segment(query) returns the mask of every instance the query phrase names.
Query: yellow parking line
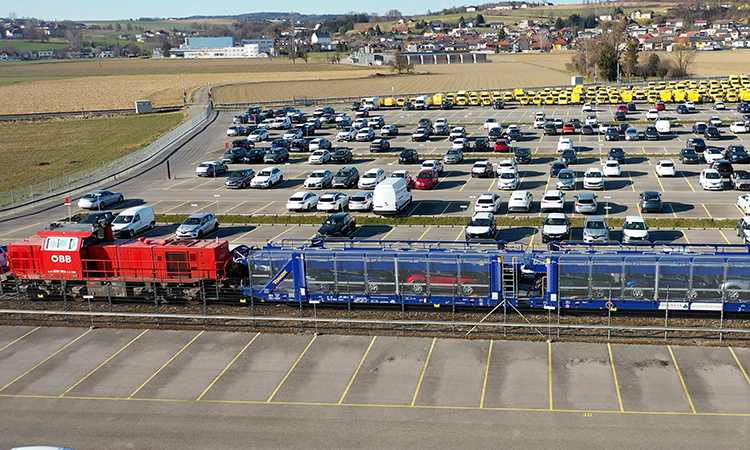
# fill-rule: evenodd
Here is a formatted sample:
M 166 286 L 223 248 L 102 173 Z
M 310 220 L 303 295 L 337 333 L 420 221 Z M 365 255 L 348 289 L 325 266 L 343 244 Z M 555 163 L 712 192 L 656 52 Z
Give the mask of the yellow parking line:
M 749 377 L 747 372 L 737 356 L 733 348 L 729 346 L 729 350 L 737 363 L 747 382 L 750 384 L 750 377 Z
M 671 203 L 668 203 L 668 205 L 674 217 L 677 218 L 677 215 L 673 208 Z
M 184 346 L 173 356 L 166 362 L 152 375 L 137 388 L 127 399 L 131 399 L 144 387 L 175 359 L 189 346 L 206 331 L 201 331 Z
M 211 179 L 209 180 L 204 182 L 196 186 L 192 187 L 186 190 L 194 190 L 202 187 L 215 181 L 216 180 Z
M 342 404 L 352 385 L 361 368 L 373 345 L 377 337 L 378 336 L 373 336 L 373 337 L 369 345 L 360 362 L 350 380 L 347 386 L 338 403 L 340 405 Z
M 262 207 L 254 211 L 252 214 L 256 214 L 260 211 L 266 208 L 274 203 L 274 201 L 271 201 Z
M 205 395 L 224 374 L 236 361 L 247 349 L 260 335 L 259 331 L 244 347 L 220 373 L 215 378 L 200 395 L 195 401 L 200 401 Z
M 185 183 L 196 180 L 194 179 L 196 178 L 189 178 L 182 181 L 175 183 L 174 184 L 163 189 L 164 190 L 189 190 L 187 189 L 174 189 L 178 186 Z
M 72 386 L 60 395 L 61 398 L 71 391 L 79 385 L 98 370 L 110 361 L 127 348 L 146 333 L 149 330 L 147 329 L 143 331 L 115 353 L 108 358 L 91 371 Z
M 713 219 L 712 215 L 710 213 L 707 208 L 705 204 L 701 203 L 702 206 L 705 211 L 711 220 L 712 219 Z
M 314 335 L 310 342 L 307 345 L 295 362 L 284 377 L 268 399 L 265 403 L 270 403 L 288 378 L 316 339 L 318 335 Z
M 430 231 L 431 227 L 428 227 L 417 240 L 419 241 L 420 240 Z
M 554 410 L 553 403 L 553 394 L 552 373 L 553 373 L 552 366 L 552 352 L 551 341 L 548 341 L 548 383 L 549 405 L 549 410 Z
M 260 228 L 261 227 L 257 226 L 256 227 L 249 231 L 231 240 L 230 242 L 233 243 L 239 242 L 241 239 Z
M 12 345 L 21 340 L 32 333 L 40 329 L 42 327 L 36 327 L 13 341 L 0 348 L 0 352 L 1 352 Z
M 464 234 L 464 230 L 462 229 L 458 234 L 454 240 L 454 242 L 456 242 L 460 240 Z
M 63 351 L 93 330 L 92 327 L 85 332 L 46 358 L 29 369 L 1 388 L 0 387 L 0 392 L 1 392 L 28 374 L 32 371 L 40 366 L 55 356 Z
M 448 203 L 444 209 L 441 213 L 440 216 L 441 216 L 445 213 L 452 203 L 453 202 L 448 202 Z
M 485 373 L 480 403 L 479 409 L 484 408 L 486 390 L 488 379 L 490 367 L 492 351 L 493 351 L 493 345 L 494 341 L 490 339 L 490 342 Z
M 14 229 L 14 230 L 1 234 L 0 233 L 0 237 L 6 236 L 29 228 L 35 227 L 41 224 L 41 222 L 39 222 L 26 226 Z
M 720 228 L 719 231 L 719 232 L 721 235 L 725 240 L 727 244 L 729 244 L 731 243 L 727 237 Z
M 679 173 L 686 182 L 690 188 L 692 192 L 696 192 L 687 178 L 688 177 L 685 177 L 683 173 Z
M 662 192 L 665 192 L 665 190 L 663 185 L 661 181 L 659 176 L 656 174 L 654 174 L 660 186 Z
M 670 345 L 667 346 L 669 351 L 679 378 L 680 380 L 687 398 L 693 414 L 697 413 L 694 406 L 692 399 L 686 386 L 686 384 L 680 370 L 674 354 Z
M 238 207 L 243 205 L 243 204 L 247 203 L 246 201 L 242 201 L 242 202 L 225 210 L 222 211 L 222 214 L 226 214 L 230 211 Z
M 288 226 L 288 228 L 286 230 L 282 232 L 270 239 L 270 241 L 273 241 L 277 239 L 286 233 L 290 231 L 295 228 L 297 228 L 294 226 Z
M 628 177 L 631 183 L 631 187 L 633 192 L 637 191 L 635 189 L 634 183 L 632 177 L 630 173 L 630 171 L 628 171 Z
M 436 342 L 436 338 L 433 338 L 432 343 L 427 356 L 415 391 L 411 405 L 412 407 L 415 406 L 417 397 L 423 381 L 434 347 Z
M 181 203 L 162 212 L 162 214 L 164 214 L 168 213 L 173 210 L 183 206 L 188 203 L 190 203 L 187 201 L 185 201 Z
M 735 203 L 735 207 L 740 211 L 741 215 L 746 215 L 744 211 L 736 204 Z
M 614 381 L 616 389 L 620 410 L 622 413 L 624 410 L 621 393 L 615 365 L 610 342 L 607 345 L 611 364 L 613 373 Z

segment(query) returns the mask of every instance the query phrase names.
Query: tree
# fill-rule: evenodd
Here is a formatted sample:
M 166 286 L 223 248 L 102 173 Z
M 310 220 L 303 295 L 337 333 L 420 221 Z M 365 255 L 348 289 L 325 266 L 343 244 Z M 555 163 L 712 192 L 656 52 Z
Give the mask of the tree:
M 555 22 L 555 28 L 556 30 L 560 30 L 563 28 L 565 28 L 565 25 L 562 19 L 563 18 L 558 17 Z
M 636 75 L 638 66 L 638 41 L 634 39 L 629 39 L 626 46 L 623 56 L 622 66 L 623 72 L 628 77 Z
M 162 53 L 164 57 L 168 57 L 170 55 L 171 45 L 168 41 L 165 41 L 162 46 L 161 49 L 162 49 Z
M 656 76 L 658 67 L 660 62 L 660 58 L 656 53 L 652 53 L 649 57 L 647 61 L 646 67 L 648 76 Z
M 459 19 L 458 24 L 458 28 L 465 28 L 465 20 L 463 16 L 462 15 Z
M 398 9 L 393 9 L 386 12 L 384 17 L 388 20 L 398 20 L 402 18 L 402 14 Z
M 683 77 L 689 75 L 691 69 L 695 59 L 696 55 L 695 51 L 689 46 L 682 44 L 675 44 L 672 48 L 672 55 L 675 65 L 672 72 L 672 76 L 679 77 Z
M 485 20 L 482 14 L 477 14 L 476 18 L 475 19 L 475 24 L 477 25 L 481 25 L 485 24 Z
M 506 32 L 505 32 L 504 28 L 500 28 L 498 31 L 498 39 L 500 40 L 504 40 L 507 36 Z
M 392 70 L 399 74 L 406 73 L 410 73 L 413 69 L 413 65 L 408 62 L 406 57 L 400 52 L 396 52 L 393 59 L 390 63 Z
M 536 39 L 539 44 L 541 52 L 548 52 L 550 45 L 549 30 L 545 28 L 541 28 L 535 35 Z
M 600 51 L 597 63 L 599 71 L 599 77 L 607 81 L 613 81 L 618 79 L 618 56 L 616 48 L 607 42 Z

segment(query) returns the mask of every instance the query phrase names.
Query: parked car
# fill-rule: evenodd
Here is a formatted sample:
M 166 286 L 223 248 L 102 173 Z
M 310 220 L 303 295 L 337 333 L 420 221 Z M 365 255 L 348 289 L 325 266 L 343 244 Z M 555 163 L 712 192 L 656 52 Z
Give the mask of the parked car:
M 704 122 L 695 122 L 692 126 L 692 130 L 693 134 L 703 134 L 708 126 L 708 124 Z
M 514 190 L 518 188 L 520 181 L 520 179 L 517 171 L 513 169 L 503 169 L 497 173 L 498 182 L 497 180 L 497 188 L 505 190 Z
M 680 159 L 683 164 L 696 164 L 700 162 L 700 156 L 694 148 L 685 148 L 680 151 Z
M 351 126 L 347 126 L 337 133 L 336 138 L 337 141 L 345 141 L 347 142 L 355 140 L 357 134 L 357 130 Z
M 477 239 L 494 239 L 497 232 L 496 222 L 494 214 L 486 212 L 475 212 L 465 230 L 465 236 L 466 240 Z
M 713 163 L 715 161 L 719 160 L 724 159 L 724 154 L 721 149 L 712 147 L 706 149 L 703 154 L 705 162 L 709 164 Z
M 606 160 L 603 165 L 603 172 L 606 177 L 617 177 L 621 176 L 621 167 L 619 162 L 615 160 Z
M 659 160 L 655 166 L 655 170 L 656 174 L 660 177 L 665 177 L 667 176 L 672 177 L 676 176 L 676 167 L 674 163 L 670 160 Z
M 398 128 L 394 125 L 386 125 L 380 128 L 380 135 L 383 136 L 394 136 L 398 135 Z
M 558 176 L 560 171 L 567 168 L 567 164 L 563 161 L 554 161 L 550 166 L 550 176 L 552 177 L 556 177 Z
M 732 165 L 728 160 L 724 159 L 720 159 L 712 162 L 710 167 L 718 171 L 722 176 L 722 177 L 727 178 L 733 173 L 734 169 Z
M 319 211 L 344 211 L 344 209 L 348 207 L 349 200 L 349 196 L 341 192 L 327 192 L 320 196 L 317 203 L 316 208 Z
M 609 242 L 609 227 L 604 217 L 600 216 L 593 216 L 591 217 L 587 217 L 584 223 L 583 230 L 583 234 L 582 232 L 584 242 L 590 243 L 595 242 Z
M 516 147 L 513 149 L 514 155 L 514 161 L 519 164 L 528 164 L 532 162 L 532 157 L 531 150 L 526 147 Z
M 436 170 L 430 169 L 423 169 L 417 174 L 414 187 L 418 189 L 432 190 L 438 183 L 438 174 Z
M 306 138 L 297 138 L 292 141 L 289 148 L 290 151 L 294 151 L 305 152 L 309 151 L 310 140 Z
M 565 150 L 572 149 L 574 150 L 575 148 L 573 141 L 571 138 L 561 137 L 558 139 L 557 148 L 557 152 L 561 152 Z
M 309 191 L 297 191 L 291 195 L 286 204 L 286 209 L 290 211 L 310 211 L 316 208 L 319 197 L 317 194 Z
M 390 142 L 386 139 L 381 138 L 377 138 L 372 140 L 369 147 L 369 152 L 377 152 L 386 151 L 391 148 Z
M 349 211 L 368 211 L 372 210 L 373 206 L 373 191 L 358 191 L 350 197 L 349 202 Z
M 595 214 L 598 208 L 597 197 L 594 193 L 582 192 L 575 197 L 574 210 L 576 213 L 585 214 Z
M 570 222 L 566 215 L 561 212 L 556 212 L 554 213 L 549 213 L 545 219 L 542 228 L 542 242 L 546 243 L 554 241 L 559 241 L 568 240 L 570 237 Z
M 605 132 L 605 141 L 619 141 L 619 133 L 616 127 L 609 127 Z
M 641 212 L 662 212 L 663 208 L 663 204 L 660 193 L 656 191 L 644 191 L 639 196 L 639 205 Z
M 561 161 L 565 162 L 566 166 L 569 165 L 574 164 L 578 164 L 577 152 L 575 150 L 571 149 L 567 149 L 562 152 L 561 157 Z
M 731 123 L 729 127 L 730 132 L 737 134 L 743 133 L 747 133 L 748 132 L 748 128 L 746 124 L 745 123 L 740 121 L 736 121 L 736 122 Z
M 556 189 L 563 190 L 574 190 L 576 187 L 576 180 L 575 173 L 570 169 L 566 168 L 561 170 L 558 174 L 556 180 Z
M 458 148 L 450 148 L 446 153 L 442 161 L 446 164 L 460 164 L 464 160 L 463 150 Z
M 626 216 L 622 228 L 622 242 L 624 243 L 648 241 L 649 239 L 648 227 L 644 219 L 639 216 Z
M 385 179 L 386 175 L 384 170 L 379 168 L 371 168 L 361 176 L 358 185 L 358 189 L 374 189 L 376 185 Z
M 676 109 L 676 113 L 679 114 L 688 114 L 689 112 L 689 110 L 686 105 L 682 104 L 684 105 L 678 105 Z
M 723 123 L 722 119 L 718 116 L 711 116 L 708 122 L 709 126 L 722 127 Z
M 444 170 L 444 168 L 443 163 L 439 160 L 433 159 L 429 159 L 431 160 L 426 160 L 421 164 L 421 168 L 419 169 L 434 169 L 438 174 L 442 174 Z
M 406 181 L 407 187 L 411 188 L 412 187 L 414 186 L 414 180 L 411 174 L 408 170 L 396 170 L 394 171 L 393 171 L 390 177 L 393 178 L 402 178 Z
M 747 215 L 750 214 L 750 194 L 744 194 L 739 196 L 737 202 L 737 206 L 742 210 L 743 214 Z
M 585 189 L 604 189 L 604 174 L 600 168 L 596 167 L 589 167 L 584 174 L 583 185 Z
M 100 210 L 104 208 L 108 205 L 119 203 L 123 201 L 124 197 L 122 193 L 106 190 L 94 190 L 83 195 L 77 203 L 79 208 L 86 209 L 95 209 Z
M 494 172 L 492 163 L 486 160 L 482 160 L 474 163 L 472 167 L 471 174 L 472 177 L 492 177 Z
M 647 111 L 645 116 L 646 120 L 658 120 L 659 118 L 659 111 L 655 109 L 651 109 Z
M 722 138 L 721 132 L 719 130 L 716 126 L 710 126 L 705 129 L 704 135 L 705 139 L 710 140 L 721 140 Z
M 565 199 L 565 195 L 562 191 L 558 190 L 547 190 L 543 195 L 540 206 L 542 212 L 551 211 L 563 211 Z
M 293 140 L 296 139 L 304 137 L 302 131 L 296 128 L 294 128 L 286 131 L 283 136 L 283 139 Z
M 640 140 L 640 136 L 638 130 L 634 127 L 630 126 L 632 127 L 629 127 L 625 130 L 624 137 L 626 141 L 638 141 Z
M 465 138 L 466 136 L 466 132 L 465 127 L 461 126 L 457 127 L 454 127 L 450 132 L 449 136 L 449 140 L 452 141 L 456 139 L 457 138 Z
M 701 153 L 705 151 L 707 147 L 704 140 L 701 138 L 689 138 L 686 142 L 686 147 L 692 147 L 696 152 Z
M 244 169 L 236 170 L 229 174 L 225 182 L 225 186 L 230 189 L 243 189 L 249 187 L 251 182 L 255 175 L 255 171 L 250 168 L 248 169 Z
M 737 232 L 737 236 L 742 238 L 743 244 L 750 244 L 750 216 L 746 216 L 741 218 L 738 222 L 736 230 Z M 746 291 L 749 289 L 742 289 Z
M 211 213 L 197 213 L 191 215 L 183 221 L 183 223 L 177 228 L 176 233 L 177 238 L 182 238 L 201 239 L 206 235 L 219 229 L 219 222 L 217 217 Z
M 272 147 L 265 155 L 263 161 L 265 163 L 279 163 L 289 161 L 290 157 L 289 152 L 286 148 L 280 147 Z
M 488 138 L 484 137 L 479 137 L 474 140 L 473 145 L 473 150 L 477 152 L 483 151 L 487 151 L 490 147 L 490 142 Z
M 750 172 L 743 170 L 735 170 L 730 176 L 730 183 L 735 190 L 746 190 L 750 189 Z
M 255 146 L 254 142 L 248 139 L 243 137 L 243 138 L 234 139 L 230 145 L 230 147 L 241 147 L 247 150 L 249 150 L 255 147 Z
M 704 190 L 723 190 L 723 181 L 722 177 L 720 173 L 714 169 L 702 169 L 699 179 L 699 183 Z
M 495 213 L 498 213 L 502 204 L 501 196 L 495 193 L 482 193 L 477 199 L 475 203 L 475 211 L 479 212 L 480 211 Z
M 332 143 L 328 139 L 324 138 L 317 138 L 310 141 L 309 147 L 310 151 L 321 150 L 328 150 L 332 148 Z M 359 136 L 359 133 L 356 135 Z
M 349 212 L 341 212 L 331 215 L 316 232 L 316 237 L 320 238 L 339 237 L 349 236 L 355 232 L 356 228 L 356 219 L 354 215 Z
M 228 166 L 220 161 L 207 161 L 200 164 L 195 170 L 196 175 L 200 177 L 206 177 L 215 176 L 221 173 L 226 173 L 228 170 Z
M 226 163 L 235 163 L 242 162 L 247 153 L 246 149 L 242 147 L 233 147 L 226 150 L 223 154 L 221 158 L 221 162 Z
M 256 163 L 263 162 L 267 151 L 263 148 L 253 148 L 248 151 L 243 159 L 243 163 Z
M 626 157 L 625 152 L 623 148 L 615 147 L 609 149 L 608 155 L 608 159 L 611 159 L 616 161 L 621 164 L 624 164 L 626 161 Z
M 588 124 L 586 124 L 581 127 L 580 133 L 583 135 L 591 135 L 595 134 L 595 131 L 592 125 Z
M 426 127 L 420 127 L 412 133 L 411 138 L 412 141 L 417 142 L 423 142 L 428 141 L 431 133 L 430 132 Z
M 108 211 L 96 211 L 88 214 L 77 222 L 80 224 L 101 225 L 111 225 L 115 218 L 115 213 Z M 2 273 L 4 267 L 2 263 L 7 263 L 7 258 L 3 261 L 1 255 L 8 249 L 3 250 L 0 246 L 0 273 Z
M 308 163 L 312 165 L 323 164 L 329 162 L 331 158 L 331 154 L 329 150 L 317 150 L 312 152 L 308 159 Z
M 530 212 L 531 207 L 533 203 L 533 195 L 530 191 L 526 190 L 518 190 L 511 193 L 507 203 L 508 208 L 508 212 Z
M 279 184 L 283 182 L 283 172 L 277 167 L 266 167 L 268 168 L 261 169 L 256 175 L 251 182 L 251 188 L 271 188 L 275 185 Z
M 399 158 L 399 164 L 413 164 L 419 162 L 419 155 L 417 149 L 405 149 L 400 152 Z
M 304 182 L 304 189 L 323 189 L 332 185 L 334 176 L 332 171 L 328 170 L 320 169 L 312 172 Z
M 343 164 L 353 161 L 353 155 L 350 149 L 346 148 L 335 148 L 332 152 L 330 158 L 330 163 Z
M 342 168 L 337 172 L 333 178 L 332 183 L 333 188 L 351 188 L 357 185 L 359 178 L 359 172 L 357 168 L 348 166 Z

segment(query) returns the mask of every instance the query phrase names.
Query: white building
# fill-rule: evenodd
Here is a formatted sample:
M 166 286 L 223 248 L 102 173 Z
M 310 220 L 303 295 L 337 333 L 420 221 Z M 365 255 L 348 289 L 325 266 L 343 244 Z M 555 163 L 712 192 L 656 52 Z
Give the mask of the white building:
M 240 47 L 215 47 L 195 48 L 185 49 L 183 57 L 192 59 L 213 58 L 251 58 L 268 57 L 269 53 L 261 52 L 259 44 L 246 44 Z

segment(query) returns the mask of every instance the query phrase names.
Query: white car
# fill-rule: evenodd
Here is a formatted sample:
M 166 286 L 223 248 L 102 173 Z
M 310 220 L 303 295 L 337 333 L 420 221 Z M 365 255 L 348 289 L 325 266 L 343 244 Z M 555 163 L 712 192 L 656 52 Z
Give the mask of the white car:
M 713 147 L 709 147 L 704 151 L 703 155 L 705 160 L 707 164 L 710 164 L 717 160 L 724 159 L 724 155 L 722 151 L 718 148 Z
M 598 118 L 596 114 L 588 114 L 585 120 L 585 124 L 590 125 L 594 127 L 598 126 Z
M 357 133 L 357 131 L 354 127 L 348 126 L 342 130 L 337 133 L 336 138 L 337 141 L 354 141 Z
M 286 204 L 286 209 L 290 211 L 310 211 L 316 207 L 319 197 L 317 194 L 307 191 L 297 191 L 288 200 Z
M 363 127 L 357 132 L 355 140 L 359 142 L 370 141 L 372 141 L 375 137 L 375 133 L 373 129 L 369 127 Z
M 537 111 L 534 115 L 535 120 L 538 119 L 544 119 L 546 118 L 546 114 L 545 113 L 541 111 Z
M 327 192 L 319 197 L 316 207 L 317 211 L 342 211 L 348 206 L 349 200 L 349 196 L 341 192 Z
M 604 175 L 602 171 L 597 167 L 592 167 L 587 169 L 584 175 L 583 183 L 584 189 L 604 189 Z
M 443 173 L 444 167 L 443 163 L 439 160 L 436 160 L 432 159 L 430 160 L 425 160 L 421 165 L 420 170 L 425 169 L 431 169 L 437 171 L 438 175 Z
M 268 118 L 261 121 L 261 123 L 257 126 L 261 129 L 269 129 L 273 126 L 275 119 L 276 118 Z
M 634 127 L 630 127 L 625 130 L 624 136 L 626 141 L 638 141 L 640 140 L 640 136 L 638 130 Z
M 486 160 L 478 161 L 472 166 L 471 177 L 481 177 L 483 176 L 492 177 L 493 167 L 492 163 Z
M 730 132 L 737 134 L 740 133 L 747 133 L 747 127 L 745 123 L 743 122 L 733 122 L 729 127 Z
M 510 190 L 514 190 L 518 188 L 520 180 L 517 171 L 510 169 L 503 169 L 502 171 L 498 172 L 497 177 L 498 178 L 497 185 L 497 189 Z
M 637 241 L 648 241 L 649 239 L 648 227 L 642 217 L 638 216 L 626 216 L 622 228 L 622 241 L 625 243 Z
M 658 120 L 659 118 L 659 111 L 655 109 L 651 109 L 646 112 L 645 118 L 648 120 Z
M 367 191 L 358 191 L 350 197 L 348 206 L 350 211 L 370 211 L 373 207 L 373 192 Z
M 323 164 L 329 162 L 331 158 L 331 154 L 329 150 L 321 149 L 316 150 L 309 156 L 308 161 L 309 164 Z
M 298 139 L 303 137 L 303 134 L 301 130 L 295 128 L 289 130 L 284 133 L 283 138 L 283 139 L 290 140 Z
M 535 118 L 533 124 L 533 128 L 538 129 L 544 128 L 544 127 L 546 123 L 546 119 L 543 117 L 539 118 Z
M 723 123 L 721 118 L 717 116 L 712 116 L 711 118 L 710 116 L 709 122 L 708 122 L 710 126 L 721 127 L 723 126 Z
M 499 173 L 504 170 L 508 169 L 516 171 L 518 171 L 518 166 L 515 160 L 513 159 L 503 159 L 498 163 L 497 168 L 497 173 Z
M 314 151 L 322 149 L 330 149 L 331 147 L 331 143 L 328 139 L 324 138 L 318 138 L 311 140 L 309 144 L 309 149 L 310 151 Z
M 549 190 L 545 192 L 541 200 L 541 211 L 543 212 L 552 210 L 555 211 L 563 211 L 564 207 L 565 197 L 565 193 L 559 190 Z
M 737 202 L 738 207 L 742 210 L 745 215 L 746 215 L 750 214 L 750 194 L 744 194 L 740 196 L 739 195 Z
M 459 149 L 463 151 L 468 150 L 469 148 L 469 142 L 467 138 L 456 138 L 453 142 L 451 146 L 452 149 Z
M 465 127 L 459 126 L 460 127 L 455 127 L 451 129 L 449 136 L 449 139 L 452 141 L 458 138 L 465 138 L 466 136 L 466 132 Z
M 251 181 L 251 188 L 270 188 L 277 184 L 281 183 L 283 180 L 283 172 L 277 167 L 266 167 L 268 168 L 261 169 Z
M 358 183 L 358 189 L 373 189 L 382 181 L 386 178 L 386 174 L 384 170 L 380 168 L 374 168 L 370 169 L 362 175 Z
M 96 190 L 86 194 L 79 199 L 78 203 L 78 207 L 84 209 L 95 209 L 102 210 L 109 204 L 115 204 L 123 201 L 123 194 L 118 192 L 114 192 L 106 190 Z
M 619 162 L 615 160 L 607 160 L 603 166 L 603 172 L 606 177 L 617 177 L 621 176 L 621 167 Z
M 358 130 L 362 128 L 368 127 L 367 126 L 368 122 L 368 119 L 364 118 L 358 118 L 360 119 L 356 119 L 352 124 L 352 127 Z
M 593 109 L 591 103 L 584 103 L 582 107 L 582 112 L 589 112 L 593 111 Z
M 723 180 L 721 174 L 717 170 L 713 169 L 703 169 L 701 173 L 699 178 L 699 182 L 701 186 L 704 190 L 723 190 Z
M 694 102 L 692 101 L 685 101 L 684 105 L 686 106 L 689 111 L 692 111 L 696 109 L 696 106 Z
M 267 129 L 262 128 L 258 128 L 250 133 L 247 138 L 249 140 L 254 142 L 258 142 L 266 140 L 269 138 L 269 133 Z
M 497 213 L 500 209 L 502 203 L 501 196 L 495 193 L 482 193 L 477 199 L 475 203 L 475 212 L 488 212 Z
M 661 160 L 656 163 L 655 169 L 656 173 L 659 177 L 663 177 L 668 176 L 672 177 L 676 176 L 676 167 L 673 161 L 669 160 Z
M 304 182 L 304 187 L 307 189 L 323 189 L 332 185 L 334 175 L 332 171 L 322 169 L 313 171 Z
M 565 150 L 571 149 L 575 149 L 573 141 L 571 138 L 561 137 L 560 137 L 557 144 L 557 150 L 558 152 L 562 152 Z
M 599 123 L 598 126 L 598 133 L 602 135 L 606 134 L 607 130 L 613 126 L 609 123 Z
M 726 108 L 724 102 L 714 102 L 713 108 L 716 110 L 725 110 Z
M 518 190 L 511 193 L 510 197 L 507 203 L 509 213 L 510 212 L 529 212 L 533 203 L 533 196 L 531 192 L 526 190 Z
M 502 127 L 500 123 L 499 124 L 496 118 L 491 117 L 486 119 L 483 125 L 484 129 L 488 130 L 495 127 Z
M 448 127 L 449 125 L 448 119 L 444 118 L 437 118 L 434 124 L 435 128 L 442 127 Z

